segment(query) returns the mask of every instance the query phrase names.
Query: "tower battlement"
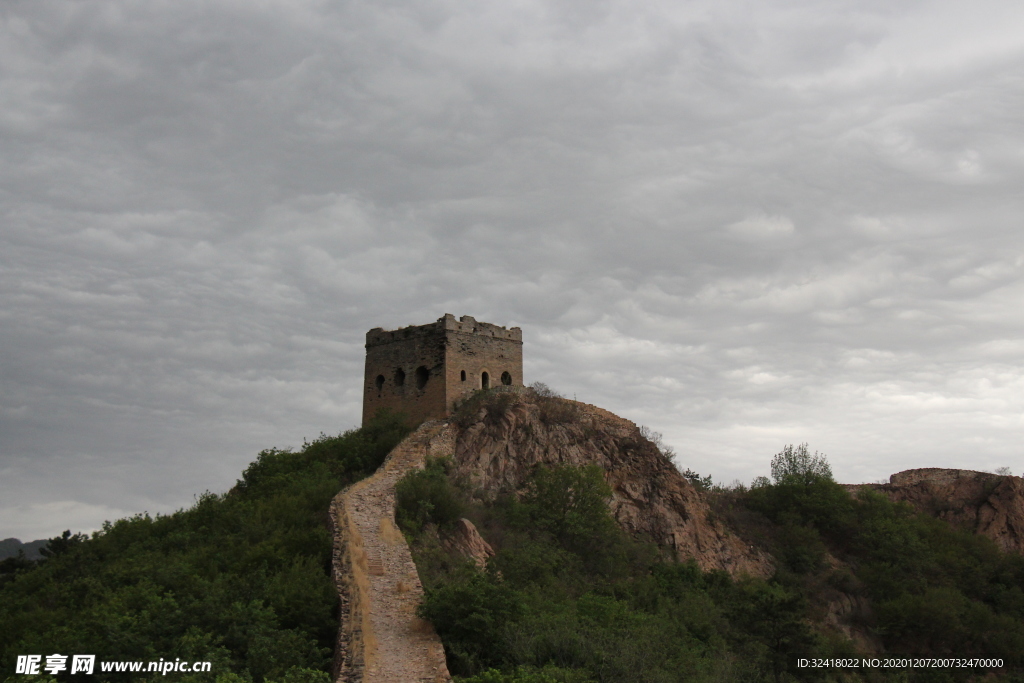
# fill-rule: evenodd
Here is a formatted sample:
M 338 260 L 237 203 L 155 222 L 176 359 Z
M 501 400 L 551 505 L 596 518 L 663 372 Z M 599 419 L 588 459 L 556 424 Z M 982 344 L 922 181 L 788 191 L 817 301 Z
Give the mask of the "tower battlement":
M 366 347 L 374 346 L 412 338 L 432 335 L 442 331 L 457 332 L 517 341 L 522 342 L 521 329 L 517 327 L 509 328 L 475 320 L 472 316 L 463 316 L 457 320 L 453 314 L 446 314 L 435 322 L 417 326 L 409 326 L 392 330 L 385 330 L 379 327 L 369 330 L 366 335 Z
M 523 386 L 522 363 L 522 331 L 517 327 L 510 328 L 479 321 L 469 315 L 457 319 L 451 314 L 446 314 L 433 323 L 390 330 L 375 327 L 367 332 L 363 414 L 364 423 L 382 408 L 405 413 L 412 424 L 426 419 L 447 417 L 458 400 L 478 389 L 486 389 L 498 385 Z

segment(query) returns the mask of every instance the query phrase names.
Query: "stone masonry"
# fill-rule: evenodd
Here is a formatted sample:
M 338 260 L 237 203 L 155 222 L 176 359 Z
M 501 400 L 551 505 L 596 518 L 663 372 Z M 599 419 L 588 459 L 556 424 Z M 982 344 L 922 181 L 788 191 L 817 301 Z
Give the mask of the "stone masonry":
M 522 357 L 522 333 L 519 327 L 510 328 L 477 321 L 472 316 L 463 316 L 457 320 L 452 314 L 446 314 L 433 323 L 387 331 L 376 327 L 366 334 L 366 359 L 364 383 L 363 424 L 382 408 L 404 413 L 410 424 L 447 417 L 458 400 L 478 389 L 486 389 L 500 385 L 523 386 Z

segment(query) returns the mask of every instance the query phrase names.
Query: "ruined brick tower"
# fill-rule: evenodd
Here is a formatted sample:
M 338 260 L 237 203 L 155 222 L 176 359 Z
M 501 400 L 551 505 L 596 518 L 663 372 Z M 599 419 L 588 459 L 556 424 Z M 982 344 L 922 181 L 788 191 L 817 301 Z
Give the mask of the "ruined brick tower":
M 457 400 L 479 389 L 486 389 L 500 385 L 523 386 L 522 361 L 522 333 L 519 327 L 510 328 L 479 322 L 467 315 L 457 320 L 452 314 L 446 314 L 434 323 L 388 331 L 376 328 L 367 331 L 363 413 L 364 424 L 381 408 L 404 412 L 413 424 L 426 419 L 447 417 Z

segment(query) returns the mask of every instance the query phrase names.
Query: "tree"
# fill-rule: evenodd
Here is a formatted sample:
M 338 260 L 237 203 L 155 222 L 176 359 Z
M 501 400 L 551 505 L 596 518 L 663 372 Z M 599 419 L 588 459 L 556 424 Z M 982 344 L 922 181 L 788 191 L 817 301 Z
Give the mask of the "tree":
M 805 443 L 798 446 L 788 445 L 780 452 L 773 457 L 771 465 L 772 478 L 775 484 L 811 484 L 820 481 L 834 481 L 830 466 L 825 455 L 816 452 L 812 456 L 808 449 L 808 445 Z
M 753 583 L 746 588 L 746 598 L 738 605 L 736 616 L 749 630 L 753 636 L 768 647 L 767 663 L 775 681 L 779 683 L 795 664 L 798 656 L 815 652 L 818 648 L 814 637 L 805 621 L 806 602 L 799 594 L 788 592 L 781 584 Z
M 538 468 L 523 499 L 533 522 L 539 528 L 552 534 L 557 541 L 570 551 L 585 554 L 606 549 L 618 529 L 610 513 L 607 505 L 613 492 L 605 480 L 603 471 L 597 464 L 582 467 L 562 466 Z
M 81 533 L 71 534 L 70 530 L 65 530 L 61 536 L 49 539 L 46 546 L 40 549 L 40 554 L 45 558 L 49 558 L 64 554 L 76 546 L 87 540 L 87 536 Z
M 682 474 L 694 487 L 700 490 L 705 491 L 711 490 L 713 486 L 712 476 L 708 475 L 703 477 L 698 473 L 689 468 L 682 472 Z
M 649 441 L 656 446 L 658 450 L 667 461 L 673 462 L 677 454 L 672 448 L 664 443 L 662 434 L 642 425 L 639 429 L 641 436 Z M 704 488 L 706 489 L 710 488 L 710 477 L 707 477 L 707 484 Z M 683 475 L 692 480 L 690 482 L 699 485 L 692 478 L 685 474 Z M 697 480 L 701 481 L 698 474 Z M 688 468 L 687 472 L 692 472 Z

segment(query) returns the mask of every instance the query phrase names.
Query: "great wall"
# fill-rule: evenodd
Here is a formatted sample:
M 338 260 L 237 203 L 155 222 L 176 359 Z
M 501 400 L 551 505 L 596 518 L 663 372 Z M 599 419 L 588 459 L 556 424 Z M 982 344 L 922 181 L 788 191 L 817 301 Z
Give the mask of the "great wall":
M 334 666 L 338 683 L 443 683 L 451 680 L 440 640 L 430 624 L 417 617 L 416 609 L 423 597 L 422 586 L 407 543 L 394 522 L 395 502 L 395 483 L 409 471 L 423 468 L 428 456 L 448 455 L 453 451 L 454 427 L 440 422 L 430 422 L 422 425 L 393 450 L 375 474 L 343 490 L 333 499 L 330 515 L 334 536 L 333 577 L 341 599 L 341 619 Z

